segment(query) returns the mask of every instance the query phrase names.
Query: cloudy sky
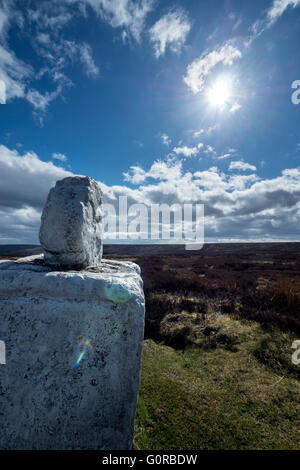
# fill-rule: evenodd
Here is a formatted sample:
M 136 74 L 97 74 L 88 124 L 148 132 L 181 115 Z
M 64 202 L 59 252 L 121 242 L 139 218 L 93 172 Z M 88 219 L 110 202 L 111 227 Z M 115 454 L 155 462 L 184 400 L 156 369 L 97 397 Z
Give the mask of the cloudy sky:
M 0 82 L 5 83 L 6 93 L 0 88 L 0 243 L 36 243 L 41 211 L 50 187 L 59 179 L 72 174 L 88 175 L 100 182 L 108 202 L 116 202 L 118 195 L 127 195 L 130 203 L 203 203 L 205 207 L 205 237 L 207 241 L 251 240 L 298 240 L 300 228 L 300 107 L 296 104 L 300 99 L 300 0 L 125 0 L 0 0 Z

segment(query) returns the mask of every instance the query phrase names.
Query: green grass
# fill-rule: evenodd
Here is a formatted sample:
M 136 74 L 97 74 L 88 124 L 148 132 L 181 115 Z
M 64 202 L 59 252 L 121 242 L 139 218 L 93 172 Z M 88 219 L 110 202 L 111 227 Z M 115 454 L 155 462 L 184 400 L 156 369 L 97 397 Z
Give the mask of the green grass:
M 290 348 L 294 337 L 277 330 L 271 334 L 265 331 L 256 323 L 247 321 L 228 315 L 211 313 L 206 320 L 206 325 L 214 325 L 220 328 L 218 332 L 234 338 L 235 347 L 230 349 L 227 344 L 221 344 L 200 334 L 194 334 L 194 343 L 182 351 L 148 340 L 144 342 L 141 382 L 137 412 L 134 449 L 181 449 L 300 449 L 299 433 L 300 397 L 298 370 L 288 367 L 292 352 Z

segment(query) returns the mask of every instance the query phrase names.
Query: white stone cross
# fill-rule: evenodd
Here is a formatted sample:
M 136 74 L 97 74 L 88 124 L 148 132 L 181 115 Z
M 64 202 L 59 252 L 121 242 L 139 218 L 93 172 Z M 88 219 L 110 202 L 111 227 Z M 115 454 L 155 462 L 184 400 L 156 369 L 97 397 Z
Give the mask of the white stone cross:
M 103 231 L 102 216 L 103 194 L 96 181 L 88 177 L 75 176 L 66 178 L 57 182 L 55 187 L 50 190 L 47 201 L 42 214 L 40 233 L 40 242 L 44 252 L 45 265 L 59 266 L 65 269 L 77 268 L 81 269 L 90 266 L 97 266 L 101 264 L 103 245 Z

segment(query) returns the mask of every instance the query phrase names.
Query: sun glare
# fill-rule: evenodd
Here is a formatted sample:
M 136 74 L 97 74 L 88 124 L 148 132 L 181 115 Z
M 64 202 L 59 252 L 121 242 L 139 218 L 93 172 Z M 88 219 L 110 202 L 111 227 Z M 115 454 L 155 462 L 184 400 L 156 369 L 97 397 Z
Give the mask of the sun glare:
M 208 90 L 207 94 L 208 100 L 209 102 L 212 106 L 222 108 L 226 103 L 230 97 L 231 93 L 230 87 L 228 81 L 221 79 L 214 83 L 214 85 Z

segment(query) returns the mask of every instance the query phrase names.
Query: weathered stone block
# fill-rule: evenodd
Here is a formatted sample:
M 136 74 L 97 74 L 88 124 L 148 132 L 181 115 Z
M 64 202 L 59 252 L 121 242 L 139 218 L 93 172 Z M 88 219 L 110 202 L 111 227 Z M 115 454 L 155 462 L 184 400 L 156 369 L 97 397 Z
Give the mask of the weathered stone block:
M 58 271 L 44 264 L 42 257 L 31 257 L 15 261 L 0 262 L 0 339 L 6 343 L 6 364 L 0 366 L 0 449 L 130 449 L 132 444 L 140 371 L 144 323 L 144 299 L 141 279 L 138 266 L 132 263 L 103 260 L 99 267 L 78 271 Z
M 40 232 L 40 242 L 44 252 L 46 264 L 55 266 L 84 268 L 88 266 L 97 266 L 101 263 L 103 245 L 102 247 L 103 230 L 102 219 L 103 215 L 102 211 L 103 197 L 101 190 L 97 182 L 88 177 L 73 176 L 57 181 L 55 187 L 50 190 L 42 216 Z

